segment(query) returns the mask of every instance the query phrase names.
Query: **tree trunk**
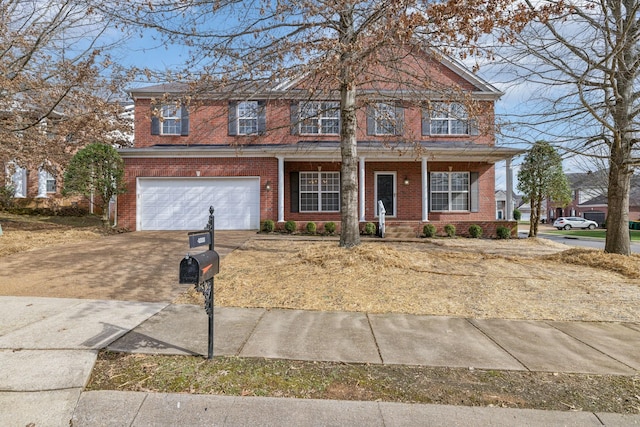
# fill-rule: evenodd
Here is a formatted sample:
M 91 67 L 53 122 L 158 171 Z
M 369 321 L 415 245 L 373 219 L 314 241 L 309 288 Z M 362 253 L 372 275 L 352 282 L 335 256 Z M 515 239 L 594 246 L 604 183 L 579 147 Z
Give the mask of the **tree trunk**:
M 340 15 L 341 39 L 341 99 L 340 111 L 341 117 L 341 139 L 340 143 L 341 151 L 341 224 L 340 247 L 353 247 L 360 244 L 360 237 L 358 215 L 358 165 L 356 132 L 357 128 L 356 111 L 356 87 L 353 67 L 355 55 L 353 51 L 355 36 L 353 14 L 353 7 L 347 3 Z
M 629 194 L 631 175 L 624 167 L 618 167 L 612 160 L 610 164 L 608 192 L 608 205 L 607 228 L 605 246 L 605 252 L 624 255 L 630 255 L 629 215 Z

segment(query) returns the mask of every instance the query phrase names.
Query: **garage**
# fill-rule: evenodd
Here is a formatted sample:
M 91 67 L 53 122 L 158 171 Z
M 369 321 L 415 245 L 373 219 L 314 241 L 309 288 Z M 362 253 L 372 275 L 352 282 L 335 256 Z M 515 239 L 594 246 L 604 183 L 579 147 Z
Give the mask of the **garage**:
M 215 229 L 220 230 L 246 230 L 259 229 L 260 219 L 260 186 L 258 177 L 204 178 L 137 178 L 137 210 L 136 214 L 137 230 L 202 230 L 208 223 L 209 207 L 213 206 L 215 210 Z

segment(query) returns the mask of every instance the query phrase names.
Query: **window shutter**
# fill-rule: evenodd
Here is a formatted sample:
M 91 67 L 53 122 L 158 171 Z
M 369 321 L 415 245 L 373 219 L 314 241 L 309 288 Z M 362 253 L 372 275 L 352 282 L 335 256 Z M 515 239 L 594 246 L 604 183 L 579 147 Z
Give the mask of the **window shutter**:
M 264 100 L 260 100 L 262 101 L 258 101 L 258 124 L 257 122 L 258 129 L 258 133 L 263 135 L 266 131 L 266 101 Z
M 299 132 L 299 120 L 298 113 L 299 107 L 298 103 L 292 103 L 290 106 L 290 117 L 291 135 L 297 135 Z
M 45 169 L 40 168 L 38 171 L 38 193 L 37 197 L 47 197 L 47 173 Z
M 370 106 L 367 106 L 366 112 L 367 124 L 367 135 L 375 135 L 375 111 L 374 107 Z
M 188 136 L 189 134 L 189 112 L 188 107 L 183 105 L 181 108 L 181 136 Z
M 425 108 L 423 109 L 422 110 L 422 135 L 424 136 L 428 136 L 431 134 L 430 131 L 430 110 L 426 108 Z
M 396 121 L 395 126 L 395 135 L 402 135 L 403 133 L 404 121 L 404 108 L 400 105 L 396 105 L 395 112 Z
M 299 213 L 299 172 L 290 172 L 290 211 L 293 213 Z
M 228 107 L 228 134 L 232 136 L 237 135 L 237 102 L 231 100 Z
M 479 172 L 470 172 L 470 212 L 479 212 Z
M 151 135 L 160 135 L 160 126 L 161 126 L 159 117 L 155 116 L 152 116 L 151 121 Z
M 470 119 L 468 123 L 469 129 L 469 134 L 472 136 L 478 136 L 479 134 L 479 130 L 478 123 L 477 119 Z

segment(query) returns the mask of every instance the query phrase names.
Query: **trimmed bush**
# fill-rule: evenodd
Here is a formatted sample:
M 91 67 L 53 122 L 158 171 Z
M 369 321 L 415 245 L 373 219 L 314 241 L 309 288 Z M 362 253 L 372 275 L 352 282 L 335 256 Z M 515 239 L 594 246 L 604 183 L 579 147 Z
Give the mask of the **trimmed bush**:
M 336 229 L 336 224 L 333 222 L 328 222 L 324 224 L 324 229 L 326 233 L 331 234 L 335 233 Z
M 292 233 L 296 231 L 297 229 L 297 225 L 295 221 L 294 220 L 290 220 L 286 222 L 284 227 L 285 229 L 288 233 Z
M 469 227 L 469 233 L 470 237 L 475 238 L 479 238 L 482 236 L 483 232 L 482 227 L 478 225 L 474 224 Z
M 520 210 L 516 209 L 514 209 L 513 214 L 513 219 L 516 221 L 520 221 L 522 215 Z
M 425 237 L 430 238 L 435 237 L 436 235 L 436 227 L 432 224 L 425 224 L 423 228 L 423 233 Z
M 370 222 L 369 222 L 365 224 L 364 232 L 368 235 L 375 235 L 376 231 L 376 226 L 374 223 Z
M 444 230 L 447 236 L 451 238 L 456 236 L 456 229 L 454 225 L 450 224 L 448 224 L 444 226 Z
M 306 225 L 306 231 L 311 234 L 315 234 L 316 232 L 317 227 L 315 223 L 316 222 L 308 222 Z
M 275 229 L 275 224 L 273 220 L 266 220 L 263 222 L 262 231 L 265 232 L 270 233 L 274 231 Z
M 499 226 L 496 230 L 497 237 L 500 239 L 509 239 L 511 235 L 511 230 L 508 228 L 503 226 Z

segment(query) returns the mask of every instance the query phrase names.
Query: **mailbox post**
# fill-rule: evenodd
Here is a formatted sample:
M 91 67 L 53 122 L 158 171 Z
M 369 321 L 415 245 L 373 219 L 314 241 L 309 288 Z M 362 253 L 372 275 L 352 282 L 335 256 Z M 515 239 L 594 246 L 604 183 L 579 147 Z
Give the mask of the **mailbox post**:
M 188 254 L 181 260 L 179 270 L 179 284 L 193 284 L 197 291 L 201 292 L 205 299 L 204 307 L 208 317 L 208 359 L 213 359 L 214 325 L 214 316 L 213 312 L 214 304 L 214 277 L 219 271 L 219 255 L 214 249 L 214 210 L 212 206 L 209 209 L 209 221 L 205 230 L 196 232 L 188 233 L 190 248 L 209 245 L 209 249 L 203 252 L 193 255 Z

